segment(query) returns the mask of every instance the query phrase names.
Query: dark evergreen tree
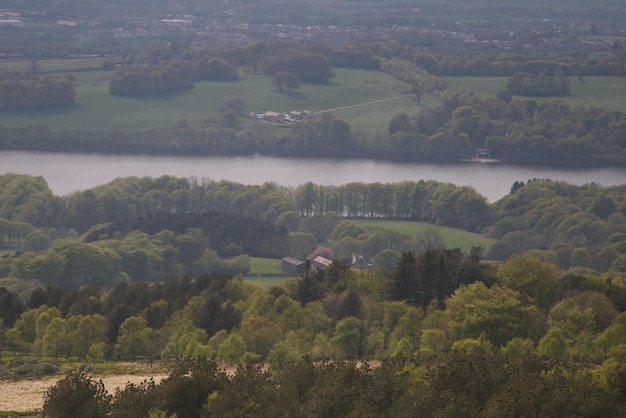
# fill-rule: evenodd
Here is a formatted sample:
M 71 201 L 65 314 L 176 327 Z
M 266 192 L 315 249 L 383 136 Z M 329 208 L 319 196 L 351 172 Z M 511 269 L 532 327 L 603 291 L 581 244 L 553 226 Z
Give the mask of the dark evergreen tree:
M 418 277 L 417 260 L 413 253 L 410 250 L 402 254 L 395 267 L 392 275 L 393 279 L 393 298 L 396 300 L 404 300 L 411 304 L 418 305 L 420 301 L 418 294 L 418 285 L 417 281 Z

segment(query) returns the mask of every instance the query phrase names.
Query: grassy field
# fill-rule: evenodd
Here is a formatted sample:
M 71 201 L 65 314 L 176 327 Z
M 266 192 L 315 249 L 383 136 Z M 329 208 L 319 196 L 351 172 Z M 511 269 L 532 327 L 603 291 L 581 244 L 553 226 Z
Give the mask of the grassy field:
M 256 284 L 264 288 L 268 289 L 289 280 L 294 280 L 297 278 L 294 276 L 278 276 L 274 277 L 246 277 L 245 280 Z
M 455 248 L 457 247 L 466 252 L 473 246 L 481 246 L 485 249 L 485 253 L 488 251 L 495 240 L 462 230 L 453 228 L 439 226 L 421 222 L 403 221 L 381 220 L 362 220 L 356 219 L 351 221 L 362 227 L 367 231 L 372 231 L 378 229 L 384 229 L 396 232 L 404 233 L 417 238 L 427 229 L 433 229 L 439 232 L 447 248 Z
M 279 275 L 284 274 L 281 268 L 281 260 L 279 259 L 266 258 L 256 257 L 252 257 L 251 259 L 249 276 L 270 275 Z
M 571 82 L 570 95 L 563 97 L 556 97 L 534 98 L 538 101 L 561 100 L 571 105 L 578 105 L 586 107 L 592 106 L 622 111 L 626 111 L 626 77 L 596 76 L 598 77 L 585 77 L 582 83 L 578 81 L 575 77 L 570 77 Z M 494 96 L 500 91 L 505 88 L 507 77 L 447 77 L 446 79 L 452 86 L 463 86 L 469 89 L 485 95 Z
M 105 59 L 104 57 L 90 57 L 88 58 L 72 58 L 64 59 L 42 60 L 36 60 L 39 67 L 39 71 L 43 72 L 56 71 L 66 71 L 71 70 L 73 71 L 86 69 L 101 68 L 102 65 Z M 17 72 L 29 71 L 31 60 L 0 60 L 0 71 Z
M 41 71 L 70 71 L 76 82 L 76 104 L 64 108 L 3 112 L 1 123 L 10 126 L 43 124 L 55 130 L 69 128 L 135 130 L 156 126 L 170 126 L 184 118 L 194 126 L 219 115 L 221 104 L 230 99 L 241 98 L 246 102 L 250 112 L 284 111 L 308 109 L 317 112 L 331 110 L 334 115 L 347 121 L 354 131 L 386 132 L 387 122 L 393 115 L 403 112 L 414 114 L 422 107 L 436 106 L 441 102 L 435 96 L 425 95 L 419 105 L 414 104 L 411 97 L 400 95 L 411 87 L 383 72 L 335 68 L 336 77 L 324 84 L 302 83 L 299 90 L 291 93 L 279 93 L 271 86 L 269 76 L 243 75 L 237 82 L 227 83 L 205 81 L 195 83 L 194 87 L 186 91 L 159 96 L 134 98 L 113 96 L 108 93 L 108 84 L 113 72 L 98 69 L 105 58 L 92 58 L 38 61 Z M 594 106 L 626 111 L 626 78 L 612 77 L 587 77 L 582 84 L 573 78 L 569 97 L 557 98 L 573 105 Z M 448 77 L 448 81 L 453 85 L 461 86 L 494 97 L 506 85 L 506 77 Z M 0 70 L 24 71 L 30 62 L 25 61 L 0 61 Z M 275 134 L 281 135 L 281 128 L 271 128 Z M 553 100 L 556 98 L 542 98 L 541 100 Z M 88 71 L 76 71 L 92 68 Z
M 154 126 L 170 126 L 184 118 L 194 125 L 219 115 L 220 107 L 227 99 L 242 98 L 251 112 L 279 111 L 283 112 L 307 109 L 317 112 L 334 109 L 333 114 L 347 121 L 354 130 L 384 131 L 390 117 L 401 112 L 414 113 L 418 108 L 409 97 L 401 97 L 400 92 L 407 90 L 410 86 L 382 72 L 358 70 L 336 69 L 336 77 L 323 84 L 302 83 L 299 90 L 289 93 L 278 93 L 270 84 L 270 77 L 257 75 L 242 75 L 238 82 L 226 83 L 205 81 L 196 83 L 191 89 L 173 94 L 135 98 L 113 96 L 108 93 L 108 84 L 113 72 L 102 70 L 72 72 L 76 88 L 76 104 L 64 108 L 3 112 L 2 123 L 11 126 L 23 126 L 31 124 L 43 124 L 53 129 L 78 128 L 93 128 L 127 130 L 136 130 Z M 72 60 L 39 61 L 41 71 L 72 68 L 87 68 L 102 64 L 91 58 L 84 61 Z M 23 70 L 29 62 L 0 62 L 0 68 L 9 69 L 13 67 Z M 437 103 L 437 98 L 425 97 L 421 106 Z M 362 104 L 376 102 L 365 106 Z
M 250 273 L 245 278 L 246 280 L 259 285 L 265 288 L 270 288 L 285 281 L 295 279 L 295 276 L 287 276 L 281 268 L 281 260 L 277 259 L 256 257 L 252 257 L 250 264 Z

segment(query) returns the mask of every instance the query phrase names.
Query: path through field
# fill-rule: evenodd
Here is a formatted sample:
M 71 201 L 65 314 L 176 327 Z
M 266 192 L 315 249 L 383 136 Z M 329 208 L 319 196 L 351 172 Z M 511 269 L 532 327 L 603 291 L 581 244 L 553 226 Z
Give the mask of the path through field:
M 402 96 L 398 96 L 390 98 L 377 100 L 368 102 L 351 105 L 328 109 L 316 112 L 317 114 L 322 113 L 331 112 L 346 109 L 364 106 L 395 100 L 408 97 L 410 96 L 406 95 L 400 95 Z

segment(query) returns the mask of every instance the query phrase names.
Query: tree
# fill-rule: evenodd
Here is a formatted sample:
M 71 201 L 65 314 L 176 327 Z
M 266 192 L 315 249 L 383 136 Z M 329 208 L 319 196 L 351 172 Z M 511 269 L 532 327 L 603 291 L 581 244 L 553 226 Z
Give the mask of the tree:
M 121 325 L 119 329 L 119 335 L 115 347 L 116 353 L 122 358 L 132 360 L 136 360 L 138 356 L 143 356 L 148 354 L 148 349 L 151 339 L 152 329 L 147 327 L 145 319 L 141 317 L 133 316 L 126 319 Z
M 42 350 L 45 355 L 50 356 L 56 359 L 62 355 L 66 360 L 71 355 L 74 344 L 74 340 L 70 326 L 70 322 L 66 319 L 55 317 L 49 324 L 46 329 L 42 339 Z
M 409 251 L 402 254 L 392 273 L 394 287 L 392 292 L 394 300 L 403 300 L 414 305 L 418 303 L 417 260 L 411 251 Z
M 159 394 L 155 382 L 152 380 L 146 380 L 138 384 L 129 383 L 123 388 L 118 388 L 114 393 L 110 416 L 120 418 L 133 418 L 138 417 L 157 418 L 157 414 L 155 413 L 155 409 L 158 404 L 158 398 Z M 176 418 L 164 412 L 160 411 L 158 417 L 167 418 Z
M 34 60 L 32 61 L 30 61 L 28 65 L 28 71 L 33 74 L 39 73 L 40 69 L 40 65 L 38 61 Z
M 161 357 L 169 359 L 195 359 L 203 357 L 210 357 L 209 348 L 207 344 L 208 337 L 205 331 L 195 326 L 192 321 L 184 317 L 185 316 L 180 310 L 169 322 L 165 327 L 169 332 L 169 339 L 161 353 Z
M 537 348 L 537 352 L 542 355 L 553 357 L 563 357 L 569 352 L 569 346 L 566 338 L 559 328 L 551 328 L 546 335 L 543 336 L 539 341 Z
M 275 226 L 280 227 L 284 227 L 288 231 L 298 231 L 300 224 L 300 215 L 297 211 L 289 210 L 290 211 L 285 211 L 281 213 L 277 217 L 275 222 Z
M 200 418 L 202 405 L 206 403 L 210 394 L 222 392 L 226 386 L 228 379 L 225 371 L 219 370 L 216 363 L 205 358 L 200 358 L 193 360 L 186 360 L 177 362 L 169 376 L 160 383 L 158 393 L 161 408 L 166 410 L 170 414 L 175 414 L 174 416 L 190 418 Z
M 217 352 L 217 359 L 225 363 L 230 364 L 234 364 L 238 363 L 246 352 L 246 344 L 243 338 L 239 335 L 235 333 L 231 333 L 220 345 Z
M 398 253 L 390 249 L 386 249 L 378 252 L 372 259 L 374 265 L 382 267 L 389 272 L 393 270 L 394 266 L 399 262 L 400 256 Z
M 240 334 L 244 341 L 248 351 L 261 355 L 262 360 L 266 358 L 275 342 L 282 338 L 282 332 L 279 326 L 270 319 L 256 316 L 243 320 L 240 329 Z
M 409 132 L 413 131 L 413 127 L 412 127 L 410 118 L 407 113 L 401 113 L 395 115 L 389 120 L 388 125 L 388 133 L 391 135 L 395 134 L 399 132 Z
M 521 296 L 527 298 L 526 304 L 535 303 L 541 308 L 547 309 L 553 302 L 557 284 L 556 271 L 553 266 L 538 259 L 527 255 L 519 255 L 512 258 L 499 268 L 497 274 L 499 282 L 503 285 L 520 292 Z
M 58 418 L 81 418 L 85 417 L 102 418 L 107 417 L 109 412 L 111 397 L 107 392 L 101 379 L 97 382 L 82 371 L 74 371 L 67 377 L 59 381 L 44 394 L 43 417 Z
M 365 342 L 364 339 L 362 321 L 355 317 L 349 316 L 338 321 L 335 330 L 335 334 L 332 340 L 342 352 L 346 358 L 355 359 L 361 358 Z
M 4 287 L 0 287 L 0 320 L 6 328 L 11 328 L 24 310 L 24 305 L 17 293 L 11 292 Z
M 499 100 L 507 104 L 508 104 L 512 101 L 513 97 L 513 93 L 509 90 L 505 89 L 498 92 L 496 96 L 498 100 Z
M 233 65 L 220 58 L 210 58 L 207 62 L 200 65 L 201 73 L 202 78 L 210 80 L 221 81 L 232 81 L 238 79 L 238 69 Z
M 524 307 L 519 299 L 519 293 L 505 287 L 495 286 L 488 288 L 481 282 L 461 286 L 447 301 L 447 309 L 445 313 L 449 321 L 450 334 L 455 339 L 473 338 L 478 340 L 483 332 L 487 339 L 496 347 L 501 347 L 514 337 L 537 339 L 542 333 L 542 318 L 539 311 L 534 306 Z
M 228 111 L 233 111 L 238 115 L 242 115 L 247 107 L 246 103 L 243 99 L 239 98 L 231 99 L 224 101 L 220 108 L 220 113 L 224 113 Z
M 86 316 L 80 315 L 76 317 L 77 323 L 77 327 L 74 333 L 75 351 L 76 355 L 82 358 L 86 357 L 92 345 L 106 342 L 107 330 L 108 326 L 105 317 L 99 314 Z
M 294 74 L 286 71 L 278 71 L 272 76 L 272 80 L 271 84 L 277 88 L 279 92 L 283 92 L 285 89 L 289 92 L 293 90 L 297 90 L 299 87 L 299 81 L 298 77 Z

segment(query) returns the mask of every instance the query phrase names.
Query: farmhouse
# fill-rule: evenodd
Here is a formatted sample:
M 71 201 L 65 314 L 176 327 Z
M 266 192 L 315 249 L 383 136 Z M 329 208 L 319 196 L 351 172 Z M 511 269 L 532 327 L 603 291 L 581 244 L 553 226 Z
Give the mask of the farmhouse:
M 283 113 L 276 112 L 272 111 L 268 111 L 264 113 L 264 120 L 267 122 L 284 122 L 285 120 L 285 114 Z

